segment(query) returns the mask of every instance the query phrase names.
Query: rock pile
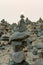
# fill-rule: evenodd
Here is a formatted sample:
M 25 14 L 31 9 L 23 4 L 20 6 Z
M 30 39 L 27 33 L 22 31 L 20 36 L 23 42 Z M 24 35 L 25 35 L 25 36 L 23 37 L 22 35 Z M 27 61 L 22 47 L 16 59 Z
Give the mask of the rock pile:
M 0 25 L 0 49 L 4 46 L 6 46 L 10 44 L 12 45 L 12 41 L 15 41 L 14 44 L 16 43 L 17 44 L 16 42 L 18 42 L 20 46 L 20 41 L 21 42 L 27 44 L 24 46 L 28 49 L 27 56 L 28 56 L 26 60 L 28 62 L 30 63 L 28 64 L 32 64 L 36 63 L 37 60 L 39 60 L 43 59 L 43 20 L 41 18 L 36 22 L 31 22 L 28 18 L 28 16 L 25 20 L 24 17 L 24 15 L 22 15 L 20 16 L 21 20 L 17 23 L 19 24 L 14 23 L 12 24 L 6 23 L 8 22 L 3 19 L 1 20 Z M 29 54 L 29 53 L 30 53 L 31 54 Z M 30 58 L 29 56 L 30 55 Z

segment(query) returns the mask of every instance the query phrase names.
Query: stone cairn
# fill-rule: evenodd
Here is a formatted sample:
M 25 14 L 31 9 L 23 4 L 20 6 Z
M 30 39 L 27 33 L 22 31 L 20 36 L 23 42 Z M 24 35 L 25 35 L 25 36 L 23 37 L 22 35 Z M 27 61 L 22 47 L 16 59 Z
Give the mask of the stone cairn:
M 30 54 L 31 55 L 31 58 L 32 60 L 31 60 L 32 62 L 30 62 L 30 60 L 29 61 L 27 60 L 28 62 L 32 63 L 32 62 L 36 62 L 36 60 L 43 59 L 43 20 L 40 17 L 38 21 L 35 22 L 32 22 L 28 19 L 28 17 L 26 19 L 24 19 L 24 15 L 23 14 L 20 16 L 21 19 L 20 19 L 20 21 L 18 22 L 18 24 L 14 23 L 13 24 L 10 24 L 7 21 L 5 21 L 5 19 L 2 19 L 0 23 L 0 49 L 1 47 L 6 46 L 7 47 L 8 44 L 9 46 L 13 44 L 11 43 L 12 42 L 12 39 L 11 38 L 14 33 L 14 37 L 18 39 L 15 39 L 15 41 L 17 41 L 18 42 L 20 41 L 25 44 L 23 44 L 26 48 L 24 50 L 26 51 L 27 49 L 29 53 L 32 53 Z M 20 33 L 20 35 L 17 34 Z M 22 34 L 22 33 L 24 33 Z M 18 35 L 18 36 L 17 36 Z M 17 37 L 16 36 L 17 36 Z M 20 36 L 20 37 L 19 37 Z

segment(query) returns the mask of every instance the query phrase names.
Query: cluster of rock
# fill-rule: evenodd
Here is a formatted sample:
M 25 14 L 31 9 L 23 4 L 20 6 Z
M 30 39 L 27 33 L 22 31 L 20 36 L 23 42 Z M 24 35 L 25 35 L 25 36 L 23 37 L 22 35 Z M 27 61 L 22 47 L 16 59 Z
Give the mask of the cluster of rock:
M 15 46 L 17 44 L 21 45 L 19 44 L 24 43 L 25 43 L 26 48 L 28 48 L 28 52 L 27 55 L 28 53 L 28 58 L 25 60 L 31 64 L 35 62 L 37 62 L 37 64 L 35 65 L 39 65 L 38 64 L 37 60 L 41 59 L 39 60 L 43 59 L 43 20 L 41 18 L 36 22 L 31 22 L 28 18 L 24 19 L 24 15 L 22 15 L 20 16 L 21 20 L 17 23 L 19 24 L 13 23 L 12 25 L 8 23 L 3 19 L 2 21 L 1 19 L 0 28 L 0 47 L 3 47 L 1 46 L 11 44 L 11 41 L 15 41 L 15 44 L 14 42 Z M 30 59 L 29 57 L 30 54 Z M 40 62 L 39 64 L 41 65 Z M 42 62 L 41 61 L 41 63 L 42 63 Z M 21 43 L 20 43 L 20 42 L 21 42 Z M 13 45 L 13 46 L 14 46 L 14 45 Z

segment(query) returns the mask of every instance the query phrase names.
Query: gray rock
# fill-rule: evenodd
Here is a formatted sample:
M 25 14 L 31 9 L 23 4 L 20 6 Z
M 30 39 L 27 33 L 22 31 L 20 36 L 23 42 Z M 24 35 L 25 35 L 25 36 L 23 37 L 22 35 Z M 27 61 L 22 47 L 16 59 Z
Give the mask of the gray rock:
M 41 49 L 43 49 L 43 43 L 41 42 L 39 42 L 36 46 L 36 48 Z
M 41 59 L 37 61 L 34 65 L 43 65 L 43 59 Z
M 23 39 L 27 37 L 29 37 L 29 36 L 31 33 L 27 31 L 23 32 L 16 32 L 9 37 L 13 40 L 14 38 L 15 40 L 19 39 L 19 40 Z

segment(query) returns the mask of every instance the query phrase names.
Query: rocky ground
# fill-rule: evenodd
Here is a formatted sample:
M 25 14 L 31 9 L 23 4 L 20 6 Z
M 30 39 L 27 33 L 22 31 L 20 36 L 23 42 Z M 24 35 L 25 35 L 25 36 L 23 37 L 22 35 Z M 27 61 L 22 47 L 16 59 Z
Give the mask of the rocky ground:
M 9 55 L 11 48 L 12 47 L 9 46 L 5 47 L 5 50 L 0 50 L 0 65 L 9 65 L 10 57 Z
M 9 65 L 10 60 L 11 62 L 10 53 L 12 49 L 12 47 L 8 45 L 8 46 L 5 47 L 5 50 L 0 50 L 0 65 Z M 36 58 L 34 57 L 38 58 L 37 54 L 35 57 L 31 52 L 27 52 L 26 61 L 27 63 L 31 65 L 35 63 L 37 61 L 33 61 L 33 58 Z
M 12 25 L 6 22 L 4 19 L 2 19 L 0 24 L 0 65 L 9 65 L 10 60 L 11 61 L 11 58 L 10 58 L 10 52 L 12 50 L 12 46 L 7 44 L 12 44 L 12 42 L 11 42 L 13 40 L 13 41 L 16 40 L 16 45 L 18 43 L 18 41 L 20 41 L 19 44 L 20 44 L 20 42 L 22 43 L 25 42 L 27 45 L 26 47 L 28 46 L 28 49 L 29 49 L 27 53 L 27 56 L 26 56 L 26 61 L 28 64 L 33 65 L 34 64 L 35 65 L 34 63 L 36 63 L 36 61 L 42 58 L 43 59 L 43 20 L 41 18 L 37 22 L 31 22 L 27 17 L 26 20 L 24 20 L 24 15 L 22 15 L 20 16 L 21 20 L 19 22 L 18 25 L 14 23 Z M 41 50 L 41 52 L 37 53 L 39 51 Z M 42 56 L 39 58 L 39 56 Z M 21 42 L 20 40 L 22 40 Z M 35 64 L 38 65 L 38 64 Z M 23 32 L 25 32 L 23 33 Z M 26 33 L 24 34 L 24 33 Z M 11 38 L 13 38 L 11 39 Z M 21 38 L 23 38 L 21 39 Z M 41 49 L 39 50 L 39 49 Z M 29 51 L 29 50 L 31 50 Z M 33 51 L 33 53 L 32 52 Z M 38 55 L 38 54 L 40 54 Z M 39 63 L 41 65 L 41 64 Z M 24 65 L 26 65 L 24 64 Z M 16 33 L 16 34 L 15 34 Z M 42 62 L 41 62 L 42 63 Z M 43 64 L 42 65 L 43 65 Z

